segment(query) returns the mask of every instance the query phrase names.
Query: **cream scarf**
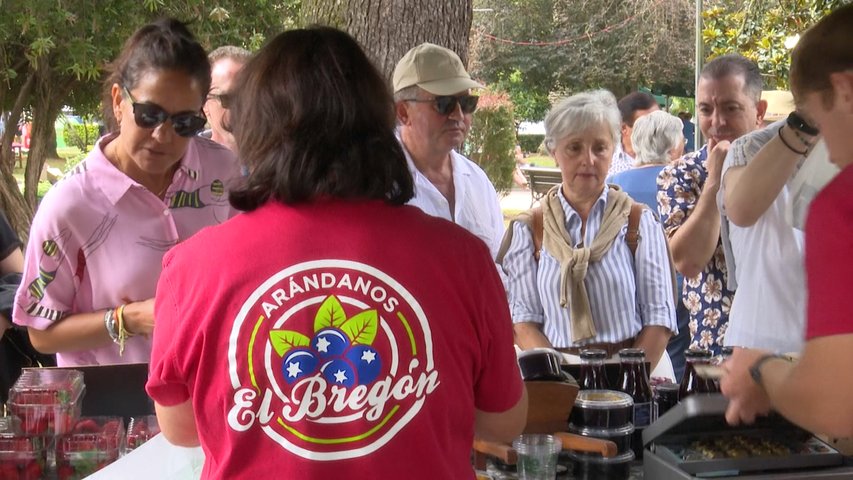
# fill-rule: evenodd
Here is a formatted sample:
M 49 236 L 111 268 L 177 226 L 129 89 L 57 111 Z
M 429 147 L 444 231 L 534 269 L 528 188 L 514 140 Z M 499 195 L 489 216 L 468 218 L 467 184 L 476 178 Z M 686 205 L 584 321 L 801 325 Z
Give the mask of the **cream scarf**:
M 559 197 L 562 193 L 559 185 L 551 189 L 542 200 L 544 229 L 543 246 L 560 264 L 560 307 L 570 307 L 572 330 L 572 341 L 576 343 L 597 336 L 584 280 L 590 262 L 595 262 L 608 252 L 617 236 L 628 221 L 632 200 L 626 193 L 611 185 L 609 191 L 601 225 L 591 245 L 573 249 L 574 243 L 566 231 L 565 216 Z

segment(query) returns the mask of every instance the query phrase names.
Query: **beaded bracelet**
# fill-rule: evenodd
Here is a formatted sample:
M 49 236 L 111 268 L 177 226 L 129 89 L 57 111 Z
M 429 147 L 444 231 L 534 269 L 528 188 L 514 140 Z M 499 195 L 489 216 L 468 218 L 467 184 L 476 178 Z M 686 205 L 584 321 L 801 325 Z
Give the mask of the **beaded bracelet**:
M 785 146 L 792 152 L 801 155 L 806 155 L 808 152 L 808 147 L 807 149 L 803 151 L 799 151 L 793 148 L 784 137 L 782 134 L 782 131 L 784 127 L 784 124 L 783 126 L 779 128 L 778 132 L 777 132 L 780 139 Z

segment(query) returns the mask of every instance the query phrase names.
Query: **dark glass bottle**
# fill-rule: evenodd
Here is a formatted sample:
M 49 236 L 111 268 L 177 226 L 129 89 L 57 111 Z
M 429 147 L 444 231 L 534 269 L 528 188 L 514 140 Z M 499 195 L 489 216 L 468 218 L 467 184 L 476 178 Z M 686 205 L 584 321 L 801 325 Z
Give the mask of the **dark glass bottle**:
M 581 390 L 594 389 L 600 390 L 609 389 L 609 387 L 604 368 L 604 362 L 608 354 L 603 349 L 583 349 L 580 353 L 581 364 L 579 385 Z
M 637 459 L 642 458 L 643 449 L 642 436 L 643 429 L 647 427 L 654 421 L 653 414 L 653 393 L 649 383 L 649 375 L 646 368 L 644 349 L 636 348 L 627 348 L 619 350 L 620 366 L 620 378 L 617 389 L 631 396 L 634 402 L 633 421 L 635 429 L 632 440 L 632 447 Z
M 655 419 L 659 418 L 678 403 L 679 385 L 674 383 L 667 382 L 658 385 L 654 387 L 655 399 Z
M 690 349 L 685 352 L 686 365 L 685 371 L 680 384 L 679 393 L 679 400 L 682 400 L 688 396 L 697 393 L 715 393 L 717 390 L 713 380 L 703 378 L 698 375 L 695 369 L 695 365 L 700 364 L 711 364 L 712 354 L 709 350 L 699 349 Z

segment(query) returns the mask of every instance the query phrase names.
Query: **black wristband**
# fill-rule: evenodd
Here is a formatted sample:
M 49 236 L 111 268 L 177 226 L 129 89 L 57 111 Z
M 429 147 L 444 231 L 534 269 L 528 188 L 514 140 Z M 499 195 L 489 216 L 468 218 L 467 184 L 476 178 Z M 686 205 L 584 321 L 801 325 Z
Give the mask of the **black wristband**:
M 785 139 L 783 135 L 782 136 L 782 131 L 784 127 L 784 124 L 777 132 L 780 139 L 785 146 L 786 147 L 792 152 L 801 155 L 806 155 L 808 152 L 808 147 L 807 145 L 807 149 L 803 151 L 799 151 L 793 148 Z
M 785 360 L 790 362 L 790 358 L 786 356 L 777 354 L 767 354 L 762 356 L 749 368 L 749 372 L 755 383 L 763 388 L 762 379 L 762 375 L 760 369 L 763 365 L 766 362 L 773 359 L 780 359 Z
M 820 133 L 817 128 L 807 123 L 796 111 L 792 111 L 787 118 L 786 124 L 793 129 L 797 130 L 811 136 L 816 136 Z

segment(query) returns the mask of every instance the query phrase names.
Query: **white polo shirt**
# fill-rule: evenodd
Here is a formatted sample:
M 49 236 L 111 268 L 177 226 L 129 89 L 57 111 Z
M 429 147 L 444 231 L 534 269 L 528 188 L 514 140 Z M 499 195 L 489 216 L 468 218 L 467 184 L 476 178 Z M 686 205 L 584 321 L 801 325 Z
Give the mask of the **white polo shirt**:
M 494 260 L 500 246 L 504 231 L 503 217 L 496 191 L 488 178 L 481 168 L 473 162 L 455 151 L 450 152 L 451 156 L 455 199 L 454 211 L 452 216 L 449 203 L 443 195 L 416 167 L 408 151 L 404 146 L 407 161 L 414 180 L 415 195 L 407 204 L 418 207 L 429 215 L 440 217 L 458 224 L 478 237 L 486 243 Z

